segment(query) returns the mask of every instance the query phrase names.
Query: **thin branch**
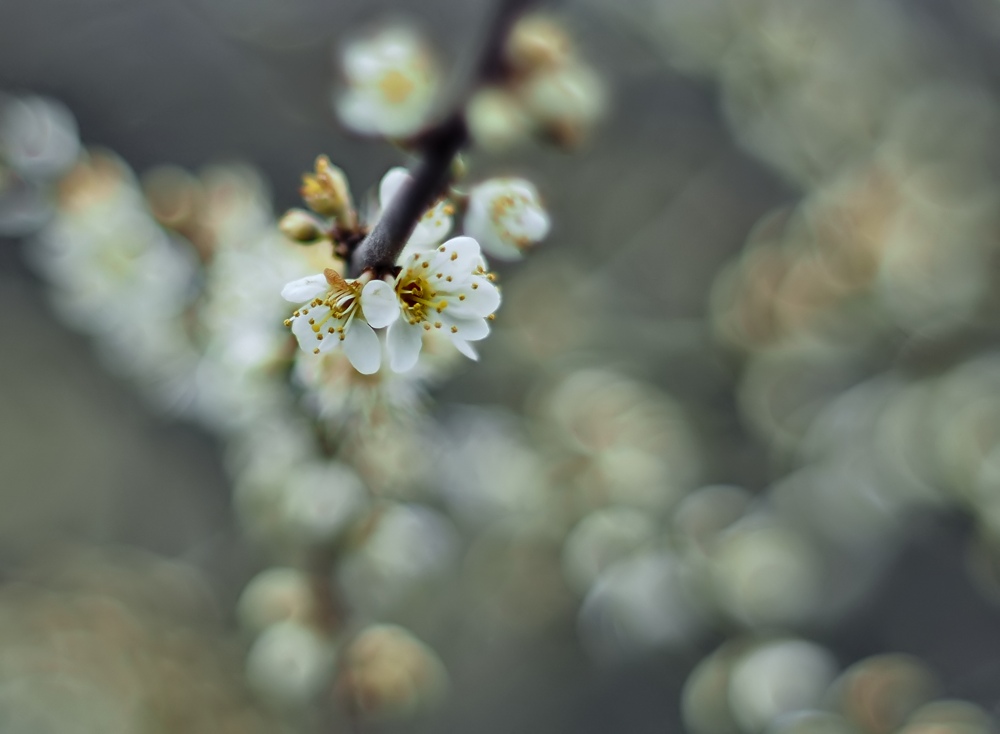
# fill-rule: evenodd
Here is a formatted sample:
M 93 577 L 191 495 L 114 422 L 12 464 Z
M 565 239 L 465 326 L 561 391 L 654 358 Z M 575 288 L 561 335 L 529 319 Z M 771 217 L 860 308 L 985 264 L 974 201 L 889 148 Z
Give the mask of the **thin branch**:
M 466 103 L 479 86 L 502 77 L 506 70 L 503 54 L 507 39 L 517 19 L 536 0 L 498 0 L 474 61 L 464 67 L 468 78 L 459 87 L 459 92 L 453 106 L 453 112 L 420 136 L 417 144 L 420 160 L 412 170 L 412 178 L 393 199 L 371 231 L 352 253 L 349 272 L 356 277 L 368 269 L 381 275 L 391 271 L 399 254 L 423 214 L 443 192 L 450 181 L 453 162 L 456 156 L 470 141 L 464 113 Z

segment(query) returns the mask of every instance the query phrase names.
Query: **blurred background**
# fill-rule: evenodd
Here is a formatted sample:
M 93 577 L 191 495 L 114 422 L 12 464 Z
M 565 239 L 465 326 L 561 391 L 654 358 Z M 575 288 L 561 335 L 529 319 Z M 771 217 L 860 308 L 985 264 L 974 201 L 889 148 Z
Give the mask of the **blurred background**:
M 321 731 L 793 732 L 994 731 L 1000 708 L 1000 150 L 1000 1 L 984 0 L 590 0 L 547 7 L 603 82 L 603 118 L 573 151 L 537 143 L 468 153 L 469 178 L 514 174 L 535 183 L 553 221 L 551 236 L 520 263 L 497 263 L 506 301 L 479 363 L 448 364 L 427 389 L 418 431 L 383 427 L 363 446 L 314 380 L 281 372 L 283 408 L 337 428 L 335 445 L 374 497 L 324 568 L 259 510 L 272 447 L 294 442 L 227 391 L 203 367 L 213 327 L 205 305 L 222 277 L 205 258 L 151 267 L 145 291 L 115 293 L 82 264 L 52 253 L 102 236 L 112 259 L 140 236 L 222 248 L 271 233 L 320 153 L 345 170 L 358 200 L 406 156 L 388 144 L 347 134 L 334 116 L 338 48 L 382 22 L 409 23 L 433 43 L 446 77 L 475 41 L 491 3 L 321 0 L 5 0 L 0 8 L 0 303 L 0 732 Z M 205 197 L 204 240 L 163 213 L 155 184 L 179 177 Z M 144 223 L 97 211 L 110 226 L 81 233 L 102 186 L 131 190 Z M 311 593 L 337 597 L 334 629 L 305 624 L 285 635 Z M 76 139 L 118 155 L 75 177 Z M 166 350 L 168 329 L 189 319 L 201 337 Z M 302 587 L 302 577 L 264 575 L 278 567 L 333 581 L 334 591 Z M 132 333 L 92 325 L 132 315 L 146 326 Z M 176 279 L 174 296 L 155 290 Z

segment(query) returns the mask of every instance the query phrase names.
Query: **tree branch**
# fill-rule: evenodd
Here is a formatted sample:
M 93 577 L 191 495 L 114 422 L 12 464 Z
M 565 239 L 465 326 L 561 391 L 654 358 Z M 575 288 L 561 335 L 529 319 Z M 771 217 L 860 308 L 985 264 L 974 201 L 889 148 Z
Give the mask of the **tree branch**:
M 498 0 L 474 61 L 462 67 L 468 70 L 465 82 L 458 85 L 459 92 L 453 106 L 453 112 L 418 137 L 417 144 L 420 160 L 411 171 L 412 179 L 404 185 L 386 208 L 372 230 L 351 255 L 349 272 L 353 278 L 367 270 L 374 270 L 379 276 L 391 271 L 399 254 L 422 216 L 449 184 L 454 157 L 470 142 L 464 112 L 466 104 L 476 89 L 485 83 L 501 78 L 507 69 L 503 56 L 506 41 L 517 19 L 536 0 Z

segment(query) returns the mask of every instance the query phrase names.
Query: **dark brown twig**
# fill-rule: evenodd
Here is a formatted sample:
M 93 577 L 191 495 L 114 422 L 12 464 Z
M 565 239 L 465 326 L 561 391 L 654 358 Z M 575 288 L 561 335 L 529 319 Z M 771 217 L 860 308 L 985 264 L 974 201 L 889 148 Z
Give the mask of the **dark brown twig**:
M 419 136 L 416 145 L 420 159 L 412 171 L 412 178 L 393 199 L 371 231 L 351 254 L 350 273 L 354 278 L 368 269 L 377 275 L 384 275 L 393 269 L 397 257 L 423 214 L 448 185 L 455 156 L 470 142 L 464 112 L 467 101 L 479 86 L 502 77 L 505 72 L 504 50 L 507 39 L 517 19 L 535 0 L 498 0 L 491 20 L 472 63 L 465 65 L 467 80 L 458 86 L 459 91 L 451 114 Z

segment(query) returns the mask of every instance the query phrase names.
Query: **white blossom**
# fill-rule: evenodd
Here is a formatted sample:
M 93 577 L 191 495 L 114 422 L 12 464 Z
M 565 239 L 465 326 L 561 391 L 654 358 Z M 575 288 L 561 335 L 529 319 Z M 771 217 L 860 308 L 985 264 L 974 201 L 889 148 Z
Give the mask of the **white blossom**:
M 377 336 L 366 321 L 362 311 L 361 296 L 364 280 L 346 280 L 329 267 L 324 272 L 290 282 L 282 289 L 281 296 L 292 303 L 303 303 L 285 323 L 289 326 L 304 351 L 317 354 L 335 349 L 342 344 L 346 355 L 354 367 L 363 374 L 371 374 L 378 371 L 381 361 L 381 346 Z
M 484 339 L 489 333 L 488 321 L 500 303 L 500 294 L 493 282 L 494 276 L 486 272 L 478 242 L 470 237 L 457 237 L 449 240 L 433 251 L 411 253 L 402 264 L 402 269 L 392 285 L 376 279 L 364 286 L 364 302 L 369 323 L 377 329 L 388 325 L 387 346 L 391 368 L 398 372 L 407 372 L 416 364 L 423 342 L 423 333 L 435 330 L 449 337 L 456 348 L 470 358 L 477 359 L 476 353 L 468 342 Z
M 265 630 L 252 645 L 247 657 L 247 677 L 252 688 L 268 699 L 278 704 L 301 705 L 318 695 L 330 678 L 336 657 L 334 648 L 330 641 L 311 628 L 293 621 L 285 621 L 273 625 Z
M 472 188 L 469 195 L 468 208 L 463 224 L 465 232 L 477 240 L 488 254 L 506 260 L 521 259 L 524 250 L 540 242 L 549 233 L 550 219 L 540 202 L 537 190 L 529 181 L 517 178 L 497 178 L 488 180 Z
M 422 39 L 409 28 L 396 27 L 386 29 L 368 38 L 354 42 L 345 49 L 342 61 L 348 89 L 337 101 L 336 108 L 342 122 L 351 129 L 364 134 L 376 134 L 391 137 L 404 137 L 418 131 L 428 118 L 439 84 L 439 76 L 432 56 Z
M 0 107 L 0 154 L 15 170 L 32 180 L 51 179 L 66 172 L 76 161 L 81 152 L 76 122 L 71 112 L 63 105 L 55 100 L 34 96 L 6 100 Z
M 282 503 L 283 517 L 287 530 L 296 540 L 305 544 L 330 542 L 337 539 L 340 535 L 362 516 L 368 507 L 367 490 L 355 471 L 339 461 L 313 461 L 297 467 L 294 474 L 286 480 Z

